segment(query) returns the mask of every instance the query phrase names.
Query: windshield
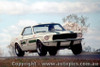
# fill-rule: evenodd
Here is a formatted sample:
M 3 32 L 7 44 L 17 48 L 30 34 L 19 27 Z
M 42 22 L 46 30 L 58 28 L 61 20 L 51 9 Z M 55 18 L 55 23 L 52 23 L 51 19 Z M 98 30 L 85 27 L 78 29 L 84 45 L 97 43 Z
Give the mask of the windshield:
M 50 32 L 61 31 L 65 31 L 65 29 L 59 24 L 45 24 L 41 25 L 33 26 L 34 33 L 39 33 L 46 32 Z

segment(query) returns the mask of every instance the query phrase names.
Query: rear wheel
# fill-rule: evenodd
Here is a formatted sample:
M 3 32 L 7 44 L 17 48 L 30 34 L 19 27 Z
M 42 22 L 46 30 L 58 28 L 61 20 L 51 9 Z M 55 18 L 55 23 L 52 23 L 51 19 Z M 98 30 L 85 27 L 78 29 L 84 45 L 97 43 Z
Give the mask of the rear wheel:
M 18 57 L 23 57 L 25 53 L 24 51 L 21 51 L 23 50 L 19 47 L 18 43 L 16 46 L 15 44 L 15 52 Z
M 81 53 L 82 51 L 82 47 L 81 42 L 80 44 L 74 45 L 71 46 L 71 48 L 72 52 L 76 55 Z
M 40 40 L 38 40 L 37 43 L 37 51 L 40 57 L 41 56 L 45 56 L 47 54 L 47 50 L 46 50 L 44 45 L 42 44 Z

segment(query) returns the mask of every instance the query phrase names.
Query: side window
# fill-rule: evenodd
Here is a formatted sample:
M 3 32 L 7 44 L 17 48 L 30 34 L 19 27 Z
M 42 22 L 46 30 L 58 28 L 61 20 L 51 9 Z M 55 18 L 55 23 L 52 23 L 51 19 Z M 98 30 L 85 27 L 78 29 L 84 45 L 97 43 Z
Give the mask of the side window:
M 32 30 L 31 27 L 26 27 L 23 32 L 22 35 L 31 35 L 32 34 Z

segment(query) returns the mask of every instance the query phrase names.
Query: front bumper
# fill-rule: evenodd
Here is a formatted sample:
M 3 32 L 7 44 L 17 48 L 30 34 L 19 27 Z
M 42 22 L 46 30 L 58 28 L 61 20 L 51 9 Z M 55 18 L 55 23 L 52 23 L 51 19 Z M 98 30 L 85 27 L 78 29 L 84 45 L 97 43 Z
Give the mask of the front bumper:
M 80 44 L 83 38 L 70 38 L 68 39 L 59 39 L 51 41 L 45 41 L 42 43 L 46 46 L 58 46 L 58 44 L 59 42 L 59 46 L 68 46 L 72 44 L 73 45 Z

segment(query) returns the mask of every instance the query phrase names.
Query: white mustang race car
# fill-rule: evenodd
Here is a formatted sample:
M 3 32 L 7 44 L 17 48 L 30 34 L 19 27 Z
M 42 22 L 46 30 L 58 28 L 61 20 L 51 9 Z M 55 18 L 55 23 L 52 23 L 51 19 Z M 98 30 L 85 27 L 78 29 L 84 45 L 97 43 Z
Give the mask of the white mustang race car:
M 38 52 L 39 56 L 44 56 L 47 54 L 47 50 L 48 51 L 50 55 L 56 55 L 56 54 L 59 49 L 63 49 L 66 48 L 71 49 L 74 54 L 76 55 L 81 53 L 82 51 L 82 47 L 81 42 L 83 38 L 82 39 L 82 34 L 79 32 L 74 32 L 66 30 L 59 24 L 57 23 L 51 23 L 49 24 L 40 24 L 38 25 L 25 27 L 22 32 L 19 36 L 13 39 L 12 40 L 10 44 L 12 46 L 15 48 L 15 52 L 18 57 L 23 56 L 24 56 L 25 52 L 29 51 L 30 52 Z

